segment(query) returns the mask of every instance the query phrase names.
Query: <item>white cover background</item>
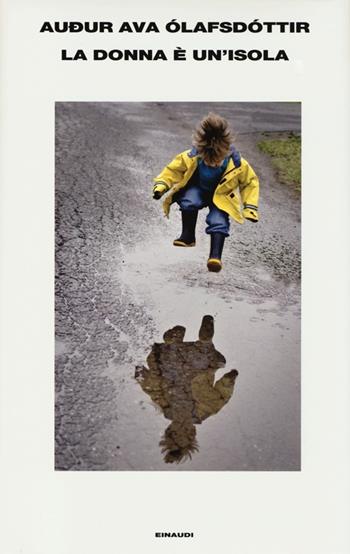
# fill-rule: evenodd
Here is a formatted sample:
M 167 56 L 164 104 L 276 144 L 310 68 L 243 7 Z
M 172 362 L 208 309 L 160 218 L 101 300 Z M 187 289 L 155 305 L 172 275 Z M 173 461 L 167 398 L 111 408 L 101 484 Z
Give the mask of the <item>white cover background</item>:
M 1 197 L 1 270 L 0 385 L 1 521 L 4 525 L 0 541 L 0 554 L 74 554 L 158 552 L 209 553 L 221 550 L 239 554 L 342 554 L 350 551 L 350 542 L 346 527 L 349 515 L 349 309 L 349 104 L 349 2 L 341 0 L 285 1 L 178 1 L 172 5 L 158 0 L 100 1 L 4 0 L 1 9 Z M 54 311 L 54 101 L 88 101 L 302 101 L 303 144 L 302 457 L 302 472 L 152 472 L 53 472 L 54 387 Z M 197 21 L 310 21 L 311 34 L 236 34 L 127 34 L 39 34 L 43 21 L 114 21 L 116 29 L 122 21 L 156 21 L 161 27 L 173 18 L 193 24 Z M 170 53 L 177 45 L 187 49 L 200 48 L 286 49 L 291 62 L 60 62 L 60 49 L 161 48 Z M 194 531 L 195 539 L 155 539 L 154 531 Z

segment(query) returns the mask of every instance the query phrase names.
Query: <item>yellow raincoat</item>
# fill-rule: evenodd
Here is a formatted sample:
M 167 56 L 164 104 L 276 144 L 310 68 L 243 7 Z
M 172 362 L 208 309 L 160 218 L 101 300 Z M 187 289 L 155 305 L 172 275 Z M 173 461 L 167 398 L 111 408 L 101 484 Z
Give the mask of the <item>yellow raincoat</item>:
M 254 171 L 245 159 L 241 158 L 240 154 L 233 148 L 229 159 L 227 167 L 216 188 L 213 197 L 214 204 L 220 209 L 226 212 L 235 220 L 239 223 L 243 223 L 245 218 L 258 221 L 259 181 Z M 200 158 L 195 148 L 191 150 L 187 150 L 177 155 L 162 171 L 154 180 L 155 182 L 153 190 L 158 190 L 162 192 L 169 191 L 163 203 L 163 211 L 168 218 L 174 194 L 186 186 L 196 169 Z

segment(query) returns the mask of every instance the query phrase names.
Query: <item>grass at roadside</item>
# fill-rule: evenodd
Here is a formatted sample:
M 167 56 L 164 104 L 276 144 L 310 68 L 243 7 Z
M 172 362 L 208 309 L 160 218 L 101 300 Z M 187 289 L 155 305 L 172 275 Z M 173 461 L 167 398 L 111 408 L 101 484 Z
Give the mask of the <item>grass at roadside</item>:
M 289 134 L 285 137 L 276 139 L 277 138 L 272 139 L 268 138 L 261 140 L 258 144 L 259 149 L 263 152 L 271 156 L 273 165 L 277 171 L 279 180 L 283 183 L 293 186 L 297 191 L 301 191 L 301 137 L 293 134 Z

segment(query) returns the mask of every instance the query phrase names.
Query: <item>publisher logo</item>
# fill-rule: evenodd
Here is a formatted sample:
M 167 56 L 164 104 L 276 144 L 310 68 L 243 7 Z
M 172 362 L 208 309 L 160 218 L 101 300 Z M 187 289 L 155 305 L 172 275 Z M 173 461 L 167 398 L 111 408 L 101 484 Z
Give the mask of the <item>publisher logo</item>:
M 192 538 L 194 537 L 194 533 L 192 532 L 155 532 L 155 537 L 158 538 Z

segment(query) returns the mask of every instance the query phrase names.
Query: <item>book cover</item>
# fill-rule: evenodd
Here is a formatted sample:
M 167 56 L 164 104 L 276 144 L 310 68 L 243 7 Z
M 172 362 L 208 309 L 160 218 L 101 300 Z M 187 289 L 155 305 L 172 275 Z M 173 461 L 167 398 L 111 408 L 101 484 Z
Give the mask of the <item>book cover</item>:
M 346 166 L 349 148 L 349 4 L 344 1 L 255 2 L 179 3 L 173 6 L 155 2 L 50 2 L 14 0 L 1 3 L 1 153 L 1 308 L 0 435 L 3 531 L 0 544 L 3 554 L 66 554 L 160 552 L 211 552 L 217 549 L 249 554 L 346 554 L 350 546 L 345 524 L 349 514 L 348 340 L 349 270 Z

